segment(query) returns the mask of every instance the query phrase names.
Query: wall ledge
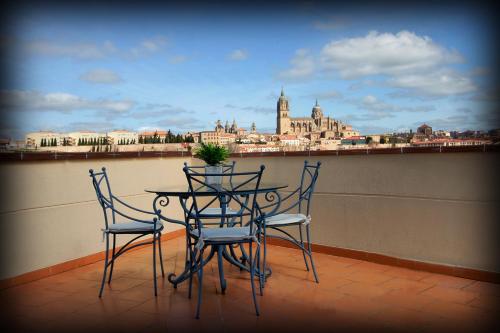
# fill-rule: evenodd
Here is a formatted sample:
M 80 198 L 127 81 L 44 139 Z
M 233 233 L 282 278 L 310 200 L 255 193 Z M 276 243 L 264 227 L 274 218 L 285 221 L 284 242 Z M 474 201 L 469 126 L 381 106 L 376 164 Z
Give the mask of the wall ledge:
M 229 156 L 235 158 L 272 157 L 303 156 L 301 157 L 326 156 L 367 155 L 394 154 L 435 153 L 466 153 L 470 152 L 483 153 L 500 152 L 500 145 L 477 145 L 479 146 L 437 147 L 412 147 L 390 148 L 356 149 L 315 151 L 293 151 L 271 152 L 239 153 L 234 153 Z M 35 161 L 81 160 L 94 160 L 111 159 L 134 158 L 148 158 L 193 157 L 191 152 L 175 152 L 171 151 L 163 152 L 152 151 L 142 152 L 90 152 L 86 153 L 78 152 L 65 153 L 57 152 L 14 152 L 4 151 L 0 153 L 0 162 Z

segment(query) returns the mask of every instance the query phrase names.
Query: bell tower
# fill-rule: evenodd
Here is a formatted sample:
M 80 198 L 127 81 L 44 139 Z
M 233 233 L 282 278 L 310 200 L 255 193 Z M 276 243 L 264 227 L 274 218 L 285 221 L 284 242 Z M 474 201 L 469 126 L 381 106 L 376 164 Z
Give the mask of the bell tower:
M 279 98 L 277 104 L 277 123 L 276 134 L 284 134 L 288 132 L 289 132 L 290 125 L 289 110 L 289 106 L 288 101 L 284 94 L 283 88 L 282 88 L 280 97 Z

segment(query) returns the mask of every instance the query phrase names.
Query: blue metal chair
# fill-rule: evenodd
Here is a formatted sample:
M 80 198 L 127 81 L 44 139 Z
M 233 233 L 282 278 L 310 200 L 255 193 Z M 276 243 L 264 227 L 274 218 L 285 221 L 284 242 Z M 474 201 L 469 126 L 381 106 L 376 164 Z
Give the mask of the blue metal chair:
M 270 209 L 271 213 L 264 214 L 262 230 L 263 228 L 263 269 L 266 273 L 267 245 L 267 237 L 279 238 L 290 242 L 300 248 L 302 251 L 306 268 L 309 272 L 309 267 L 306 256 L 309 258 L 316 282 L 319 283 L 319 281 L 313 259 L 312 254 L 310 236 L 310 225 L 311 219 L 310 212 L 312 197 L 319 172 L 321 162 L 317 162 L 317 165 L 312 165 L 305 161 L 301 176 L 301 180 L 299 186 L 293 191 L 279 200 L 278 202 L 262 206 L 263 210 Z M 283 229 L 286 227 L 298 227 L 299 230 L 300 240 L 297 239 L 288 232 Z M 304 243 L 302 227 L 304 227 L 306 231 L 307 249 Z M 281 234 L 267 234 L 268 229 L 277 231 Z
M 156 266 L 156 246 L 158 246 L 159 256 L 162 275 L 164 277 L 164 271 L 161 248 L 161 232 L 164 228 L 158 217 L 155 213 L 136 208 L 131 206 L 112 194 L 111 188 L 108 176 L 106 172 L 106 168 L 103 167 L 101 172 L 95 172 L 91 168 L 89 171 L 96 194 L 103 211 L 104 216 L 105 228 L 101 230 L 106 239 L 106 251 L 103 276 L 99 293 L 100 298 L 102 295 L 108 268 L 110 266 L 108 284 L 112 283 L 111 282 L 115 260 L 124 253 L 129 250 L 143 245 L 153 244 L 153 266 L 154 294 L 157 295 Z M 118 250 L 116 251 L 116 235 L 137 235 Z M 148 235 L 153 235 L 152 241 L 131 244 L 136 240 Z M 140 218 L 131 216 L 130 214 L 151 215 L 155 217 L 149 219 Z M 110 234 L 113 239 L 111 260 L 109 257 L 109 248 Z M 117 223 L 117 219 L 120 219 L 120 223 Z
M 255 222 L 260 216 L 257 211 L 258 206 L 256 200 L 264 166 L 261 166 L 259 171 L 253 172 L 225 173 L 213 174 L 194 172 L 187 166 L 183 167 L 189 186 L 190 197 L 181 202 L 186 216 L 194 223 L 187 223 L 188 244 L 190 267 L 189 290 L 187 294 L 191 297 L 193 275 L 197 273 L 199 282 L 198 289 L 198 301 L 196 311 L 196 318 L 199 318 L 202 293 L 203 267 L 217 251 L 219 263 L 219 272 L 222 287 L 223 282 L 222 261 L 223 249 L 227 246 L 248 244 L 249 248 L 248 260 L 252 293 L 256 314 L 259 315 L 259 309 L 256 297 L 254 279 L 256 272 L 256 266 L 260 261 L 260 224 Z M 207 184 L 205 176 L 221 176 L 223 180 L 222 184 Z M 247 226 L 235 226 L 231 221 L 234 217 L 248 219 Z M 231 202 L 241 208 L 229 215 L 226 209 Z M 205 221 L 217 219 L 218 227 L 207 227 Z M 209 246 L 211 247 L 211 251 L 207 259 L 203 259 L 204 251 Z M 212 209 L 214 204 L 220 207 L 219 213 L 215 214 Z M 259 286 L 262 293 L 262 281 L 259 273 Z M 254 242 L 256 245 L 255 258 L 253 254 L 253 248 Z

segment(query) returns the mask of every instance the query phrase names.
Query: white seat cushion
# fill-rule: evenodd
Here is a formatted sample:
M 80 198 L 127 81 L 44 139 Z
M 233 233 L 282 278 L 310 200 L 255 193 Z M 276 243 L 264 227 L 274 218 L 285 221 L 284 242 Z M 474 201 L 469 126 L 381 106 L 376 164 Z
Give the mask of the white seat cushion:
M 250 227 L 225 227 L 221 228 L 202 228 L 201 232 L 204 242 L 211 241 L 235 241 L 249 239 L 254 237 L 250 233 Z M 198 237 L 198 231 L 199 230 L 195 229 L 191 231 L 192 236 Z
M 118 223 L 108 225 L 107 231 L 113 233 L 137 232 L 144 232 L 153 231 L 153 224 L 137 222 L 133 221 L 134 222 Z M 159 231 L 163 229 L 163 224 L 160 222 L 156 222 L 156 231 Z
M 281 214 L 275 215 L 265 219 L 266 222 L 266 226 L 273 226 L 284 225 L 299 224 L 308 222 L 310 220 L 303 214 L 298 213 L 296 214 Z
M 211 208 L 207 208 L 200 212 L 203 215 L 210 215 L 221 216 L 222 214 L 222 210 L 221 208 L 213 207 L 214 208 L 210 207 Z M 237 213 L 238 212 L 234 210 L 229 207 L 227 207 L 226 210 L 226 216 L 236 215 Z

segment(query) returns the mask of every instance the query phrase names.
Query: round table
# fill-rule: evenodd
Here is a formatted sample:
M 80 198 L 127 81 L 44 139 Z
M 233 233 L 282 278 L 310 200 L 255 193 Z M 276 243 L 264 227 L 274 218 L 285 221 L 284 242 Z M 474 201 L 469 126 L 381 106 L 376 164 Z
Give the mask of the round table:
M 168 281 L 172 283 L 176 289 L 178 283 L 182 282 L 189 278 L 190 270 L 190 264 L 188 256 L 188 241 L 190 224 L 189 223 L 190 218 L 185 214 L 185 221 L 173 219 L 162 214 L 161 209 L 167 207 L 170 202 L 170 198 L 176 198 L 180 201 L 188 199 L 191 195 L 188 185 L 167 185 L 155 187 L 145 189 L 146 192 L 157 195 L 153 201 L 153 208 L 161 220 L 168 222 L 182 225 L 186 227 L 186 255 L 184 271 L 177 276 L 174 272 L 168 275 Z M 230 245 L 229 250 L 224 246 L 211 247 L 212 249 L 206 260 L 203 260 L 203 265 L 209 262 L 216 252 L 218 256 L 219 273 L 222 291 L 226 290 L 226 284 L 222 267 L 222 258 L 241 269 L 250 270 L 246 265 L 245 252 L 242 246 L 239 247 L 242 251 L 242 257 L 238 258 Z M 247 196 L 255 192 L 255 185 L 249 184 L 241 186 L 236 183 L 229 184 L 224 183 L 219 185 L 210 185 L 215 188 L 205 187 L 201 187 L 197 189 L 196 196 L 213 196 L 215 192 L 236 195 Z M 273 210 L 267 214 L 271 214 L 279 209 L 281 197 L 278 191 L 287 187 L 287 184 L 276 182 L 268 182 L 262 181 L 257 191 L 257 195 L 262 195 L 267 202 L 275 202 Z M 222 222 L 221 227 L 225 223 Z

